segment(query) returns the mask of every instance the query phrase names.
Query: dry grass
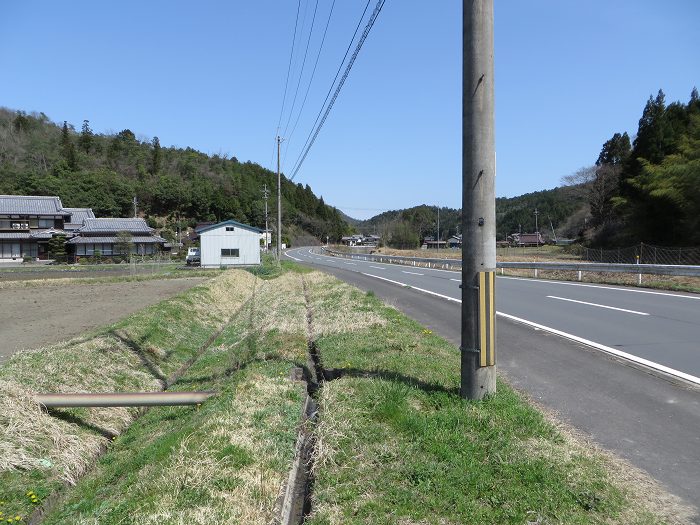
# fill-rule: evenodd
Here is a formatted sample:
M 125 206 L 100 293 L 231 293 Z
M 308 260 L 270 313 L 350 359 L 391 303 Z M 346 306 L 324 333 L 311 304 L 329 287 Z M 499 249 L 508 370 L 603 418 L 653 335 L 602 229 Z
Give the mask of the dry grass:
M 249 296 L 254 277 L 247 272 L 237 271 L 226 273 L 201 286 L 137 313 L 111 328 L 151 354 L 151 370 L 147 369 L 135 351 L 109 331 L 87 338 L 82 338 L 15 354 L 0 369 L 0 473 L 41 470 L 47 478 L 73 483 L 82 475 L 107 441 L 106 435 L 121 433 L 133 420 L 137 413 L 135 408 L 108 408 L 57 410 L 52 413 L 64 419 L 52 417 L 33 400 L 33 393 L 157 391 L 162 388 L 161 377 L 154 376 L 153 370 L 176 370 L 213 332 L 233 316 Z
M 312 272 L 304 276 L 306 281 L 312 309 L 314 338 L 335 333 L 352 332 L 359 331 L 374 326 L 382 326 L 386 325 L 386 319 L 377 313 L 375 309 L 367 304 L 363 295 L 355 288 L 350 286 L 327 274 L 320 272 Z
M 3 394 L 0 400 L 0 421 L 2 425 L 0 439 L 0 472 L 16 470 L 37 470 L 49 472 L 65 482 L 72 484 L 86 471 L 92 459 L 99 451 L 104 441 L 95 434 L 50 416 L 34 401 L 32 393 L 14 381 L 0 380 L 0 390 Z

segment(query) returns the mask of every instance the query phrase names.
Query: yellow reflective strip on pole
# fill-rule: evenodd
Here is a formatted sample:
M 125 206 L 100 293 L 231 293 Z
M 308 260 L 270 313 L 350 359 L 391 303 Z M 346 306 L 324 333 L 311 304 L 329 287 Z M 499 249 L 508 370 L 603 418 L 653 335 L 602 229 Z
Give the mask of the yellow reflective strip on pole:
M 495 271 L 489 272 L 489 301 L 490 305 L 489 318 L 490 323 L 489 338 L 489 362 L 488 364 L 492 366 L 496 364 L 495 353 L 495 342 L 496 338 L 495 319 Z
M 479 310 L 480 332 L 480 366 L 487 366 L 487 355 L 486 312 L 486 287 L 485 272 L 479 272 Z

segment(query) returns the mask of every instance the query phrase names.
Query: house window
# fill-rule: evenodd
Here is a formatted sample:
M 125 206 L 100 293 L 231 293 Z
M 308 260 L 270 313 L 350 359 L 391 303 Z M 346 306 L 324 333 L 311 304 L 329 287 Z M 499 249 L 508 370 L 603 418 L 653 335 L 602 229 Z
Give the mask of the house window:
M 230 226 L 227 226 L 226 229 L 227 232 L 232 232 L 234 231 L 234 227 Z
M 239 257 L 239 249 L 229 249 L 223 248 L 225 249 L 221 249 L 221 256 L 224 257 Z
M 54 227 L 54 219 L 49 219 L 39 218 L 38 220 L 38 224 L 39 228 L 50 228 Z

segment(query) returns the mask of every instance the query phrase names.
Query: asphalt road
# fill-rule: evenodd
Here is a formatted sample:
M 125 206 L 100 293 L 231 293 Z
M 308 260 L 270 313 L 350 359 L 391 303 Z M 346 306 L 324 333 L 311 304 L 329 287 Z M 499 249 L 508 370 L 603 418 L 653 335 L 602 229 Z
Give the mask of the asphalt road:
M 641 468 L 687 502 L 700 508 L 700 388 L 667 374 L 669 368 L 678 376 L 700 376 L 700 296 L 604 286 L 499 277 L 497 281 L 497 310 L 502 314 L 498 320 L 498 370 L 510 383 L 606 448 Z M 288 256 L 332 274 L 365 290 L 373 290 L 375 294 L 457 345 L 460 338 L 460 273 L 328 257 L 304 249 L 288 250 Z

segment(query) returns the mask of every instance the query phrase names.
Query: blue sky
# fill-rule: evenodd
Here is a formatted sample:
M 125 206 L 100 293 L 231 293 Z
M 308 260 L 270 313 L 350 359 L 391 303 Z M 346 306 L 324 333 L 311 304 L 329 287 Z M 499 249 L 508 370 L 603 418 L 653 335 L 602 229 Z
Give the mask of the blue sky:
M 117 132 L 127 127 L 143 138 L 158 136 L 162 145 L 191 146 L 207 153 L 223 153 L 273 168 L 274 142 L 290 54 L 297 4 L 295 0 L 118 2 L 6 0 L 0 3 L 0 106 L 29 111 L 42 111 L 56 122 L 67 120 L 78 128 L 86 118 L 96 132 Z M 634 133 L 646 99 L 662 87 L 669 101 L 687 101 L 693 85 L 700 86 L 700 3 L 695 0 L 588 0 L 495 0 L 497 196 L 512 196 L 558 186 L 562 177 L 594 162 L 604 141 L 617 131 Z M 356 217 L 364 219 L 382 211 L 426 203 L 454 207 L 461 206 L 461 1 L 387 0 L 319 137 L 294 181 L 308 184 L 329 203 Z M 307 60 L 284 148 L 283 171 L 289 174 L 323 101 L 365 5 L 363 0 L 337 0 L 309 95 L 296 130 L 291 133 L 333 0 L 320 0 Z M 301 0 L 299 32 L 304 40 L 293 58 L 283 129 L 296 85 L 315 0 Z

